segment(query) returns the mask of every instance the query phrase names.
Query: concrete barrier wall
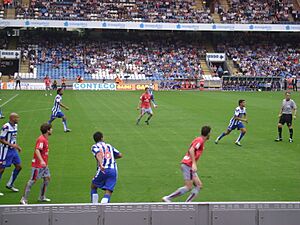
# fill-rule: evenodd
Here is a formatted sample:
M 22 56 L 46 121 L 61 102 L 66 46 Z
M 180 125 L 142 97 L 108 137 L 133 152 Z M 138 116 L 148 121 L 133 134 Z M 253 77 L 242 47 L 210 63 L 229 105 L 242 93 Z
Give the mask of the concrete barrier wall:
M 0 206 L 0 224 L 3 225 L 300 225 L 300 202 L 228 202 L 226 203 L 136 203 L 114 204 L 68 204 L 46 205 L 30 205 L 26 206 L 16 205 Z

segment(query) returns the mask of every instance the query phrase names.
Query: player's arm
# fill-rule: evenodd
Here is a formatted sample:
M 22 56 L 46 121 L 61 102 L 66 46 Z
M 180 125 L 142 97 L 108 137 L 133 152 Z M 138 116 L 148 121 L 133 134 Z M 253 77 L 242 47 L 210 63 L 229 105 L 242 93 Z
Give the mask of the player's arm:
M 100 151 L 98 152 L 97 152 L 95 156 L 101 171 L 104 173 L 105 168 L 103 166 L 103 155 Z
M 5 137 L 7 133 L 8 129 L 8 127 L 2 127 L 1 133 L 0 136 L 0 141 L 2 144 L 10 146 L 11 148 L 15 148 L 16 149 L 20 152 L 22 151 L 21 147 L 17 144 L 13 144 L 8 142 L 8 141 L 5 140 Z
M 247 124 L 248 121 L 246 116 L 242 117 L 242 118 L 235 115 L 234 119 L 237 120 L 244 122 L 246 122 Z
M 141 107 L 142 101 L 142 97 L 141 97 L 138 104 L 137 109 L 138 111 Z
M 59 103 L 61 107 L 62 107 L 67 110 L 69 110 L 69 107 L 68 107 L 62 103 Z
M 293 116 L 294 119 L 296 119 L 297 109 L 297 107 L 295 103 L 294 103 Z
M 193 172 L 197 172 L 197 166 L 195 156 L 195 149 L 192 145 L 189 150 L 190 157 L 192 161 L 192 170 Z
M 151 101 L 154 108 L 157 108 L 157 105 L 154 99 L 153 95 L 151 95 Z
M 36 148 L 35 151 L 35 153 L 38 159 L 39 160 L 42 167 L 46 167 L 46 164 L 41 155 L 40 151 L 42 151 L 42 149 Z
M 121 153 L 116 149 L 113 147 L 113 154 L 116 160 L 117 159 L 122 158 L 123 157 L 122 153 Z

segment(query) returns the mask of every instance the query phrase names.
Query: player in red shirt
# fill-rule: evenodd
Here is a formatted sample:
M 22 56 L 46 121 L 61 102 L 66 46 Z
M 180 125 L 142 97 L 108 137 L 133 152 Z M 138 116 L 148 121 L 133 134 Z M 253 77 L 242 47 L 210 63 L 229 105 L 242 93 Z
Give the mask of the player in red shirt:
M 202 154 L 204 149 L 204 145 L 207 140 L 209 140 L 211 128 L 208 126 L 203 126 L 201 130 L 201 136 L 194 139 L 190 146 L 188 151 L 184 157 L 181 162 L 181 169 L 183 173 L 185 184 L 184 186 L 179 188 L 174 192 L 167 196 L 165 196 L 161 199 L 165 202 L 170 202 L 174 198 L 182 195 L 190 191 L 192 191 L 186 200 L 186 202 L 190 202 L 196 198 L 202 187 L 202 183 L 197 173 L 197 162 Z M 194 189 L 193 187 L 194 184 Z
M 147 113 L 149 116 L 145 122 L 148 126 L 149 125 L 149 121 L 153 115 L 153 112 L 151 106 L 151 102 L 156 109 L 157 107 L 158 106 L 154 104 L 152 100 L 152 96 L 149 92 L 149 88 L 147 86 L 145 89 L 145 93 L 144 93 L 140 96 L 140 100 L 139 104 L 137 108 L 137 110 L 140 110 L 140 115 L 137 120 L 136 125 L 138 125 L 143 116 Z
M 51 80 L 48 76 L 47 74 L 44 79 L 45 87 L 45 96 L 47 96 L 47 90 L 51 97 L 52 95 L 52 93 L 50 93 L 51 87 Z
M 21 199 L 20 202 L 22 204 L 28 204 L 28 198 L 30 191 L 32 187 L 36 182 L 39 179 L 43 178 L 43 185 L 42 183 L 40 194 L 39 201 L 44 202 L 50 202 L 51 200 L 47 198 L 46 197 L 45 195 L 48 184 L 50 180 L 50 171 L 48 167 L 48 155 L 49 151 L 48 140 L 49 137 L 52 133 L 52 125 L 47 123 L 45 123 L 41 125 L 40 130 L 42 134 L 43 135 L 40 135 L 36 142 L 36 144 L 33 158 L 32 163 L 32 172 L 31 177 L 27 183 L 25 187 L 24 194 Z

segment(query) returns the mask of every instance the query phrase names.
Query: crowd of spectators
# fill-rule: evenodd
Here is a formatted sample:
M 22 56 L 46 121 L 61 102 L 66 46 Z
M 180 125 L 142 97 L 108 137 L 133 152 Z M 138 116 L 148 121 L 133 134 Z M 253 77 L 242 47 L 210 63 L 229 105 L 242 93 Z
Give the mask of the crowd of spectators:
M 217 51 L 224 52 L 226 53 L 228 57 L 232 59 L 235 65 L 244 76 L 262 76 L 266 77 L 279 76 L 283 77 L 288 76 L 300 76 L 300 65 L 299 61 L 300 57 L 300 41 L 292 42 L 294 41 L 287 42 L 279 37 L 275 40 L 269 39 L 263 35 L 256 35 L 248 38 L 246 33 L 240 37 L 236 36 L 234 41 L 230 41 L 220 42 L 217 46 Z
M 197 23 L 214 23 L 213 18 L 209 7 L 205 5 L 201 8 L 197 7 L 195 0 L 111 0 L 61 0 L 57 1 L 43 0 L 31 0 L 28 6 L 21 5 L 20 1 L 16 1 L 16 19 L 39 19 L 60 20 L 64 19 L 73 20 L 122 21 L 151 22 L 165 22 L 176 23 L 180 22 Z M 288 21 L 292 22 L 290 18 L 294 18 L 295 22 L 299 21 L 300 13 L 293 4 L 293 0 L 229 0 L 229 9 L 225 10 L 219 1 L 215 1 L 215 11 L 220 15 L 221 23 L 280 23 Z
M 227 91 L 280 91 L 282 87 L 281 88 L 281 84 L 280 79 L 244 79 L 246 78 L 240 79 L 235 79 L 235 77 L 230 77 L 232 78 L 223 79 L 222 86 L 222 90 Z
M 38 66 L 47 65 L 49 70 L 54 69 L 63 70 L 65 66 L 80 70 L 84 70 L 84 74 L 88 76 L 103 71 L 108 71 L 108 74 L 121 74 L 133 75 L 142 74 L 146 77 L 153 77 L 157 79 L 160 77 L 177 79 L 186 78 L 195 78 L 202 74 L 200 63 L 200 58 L 205 58 L 206 50 L 198 41 L 185 40 L 178 38 L 151 38 L 145 37 L 141 40 L 121 40 L 112 40 L 105 38 L 82 38 L 71 35 L 58 35 L 54 36 L 47 34 L 43 36 L 34 35 L 30 38 L 26 35 L 21 38 L 19 48 L 21 50 L 23 59 L 28 58 L 32 67 L 39 68 Z
M 145 0 L 103 0 L 99 1 L 95 0 L 64 0 L 60 1 L 40 0 L 31 0 L 29 7 L 23 7 L 20 3 L 16 8 L 17 19 L 60 19 L 83 20 L 119 21 L 130 21 L 153 22 L 171 22 L 175 23 L 179 22 L 202 23 L 212 23 L 212 18 L 208 9 L 200 10 L 195 7 L 195 0 Z
M 289 14 L 291 14 L 293 10 L 293 4 L 292 0 L 263 0 L 259 1 L 253 0 L 231 0 L 229 8 L 226 12 L 219 4 L 217 7 L 218 12 L 223 23 L 278 23 L 282 22 L 289 21 Z

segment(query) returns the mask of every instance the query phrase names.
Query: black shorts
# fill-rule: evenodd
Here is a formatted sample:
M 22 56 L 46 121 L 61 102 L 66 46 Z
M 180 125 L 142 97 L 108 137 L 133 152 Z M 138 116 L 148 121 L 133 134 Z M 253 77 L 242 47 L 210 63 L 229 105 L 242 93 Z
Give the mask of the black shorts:
M 282 114 L 279 120 L 279 123 L 283 125 L 284 125 L 286 122 L 288 126 L 291 126 L 292 124 L 292 114 Z

